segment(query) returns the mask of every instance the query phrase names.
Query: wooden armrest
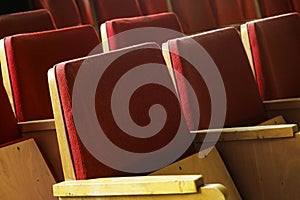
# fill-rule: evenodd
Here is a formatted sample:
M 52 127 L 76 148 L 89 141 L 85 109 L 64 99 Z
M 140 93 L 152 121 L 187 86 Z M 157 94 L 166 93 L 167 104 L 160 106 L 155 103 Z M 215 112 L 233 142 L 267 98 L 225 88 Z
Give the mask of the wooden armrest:
M 217 134 L 222 133 L 219 138 L 219 141 L 228 141 L 243 140 L 262 139 L 279 138 L 290 137 L 294 137 L 294 133 L 298 131 L 298 126 L 295 124 L 283 124 L 279 125 L 268 125 L 262 126 L 240 127 L 231 128 L 215 129 L 211 129 L 205 130 L 191 131 L 192 134 L 197 134 L 196 139 L 195 137 L 195 142 L 203 142 L 206 134 Z M 213 141 L 206 141 L 209 142 L 215 142 Z
M 268 111 L 273 110 L 278 110 L 295 109 L 300 109 L 300 98 L 291 98 L 287 99 L 282 99 L 276 100 L 264 101 L 264 105 L 266 110 Z
M 79 196 L 106 196 L 141 195 L 148 195 L 171 194 L 183 194 L 196 193 L 199 187 L 204 185 L 202 175 L 179 175 L 177 176 L 151 176 L 129 177 L 103 178 L 87 180 L 65 181 L 54 185 L 53 188 L 54 196 L 65 197 L 70 196 L 74 197 Z
M 33 121 L 19 122 L 18 125 L 21 132 L 23 133 L 39 131 L 55 130 L 55 126 L 54 119 L 47 119 L 45 120 L 37 120 Z

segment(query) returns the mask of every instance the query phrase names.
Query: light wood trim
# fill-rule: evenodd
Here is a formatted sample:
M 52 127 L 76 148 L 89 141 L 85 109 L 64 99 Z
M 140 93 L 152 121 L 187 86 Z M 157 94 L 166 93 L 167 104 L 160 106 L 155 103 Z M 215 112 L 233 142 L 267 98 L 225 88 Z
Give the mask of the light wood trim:
M 285 124 L 287 123 L 285 119 L 284 119 L 282 115 L 280 115 L 275 117 L 274 117 L 270 119 L 259 124 L 259 126 L 270 125 Z
M 100 27 L 101 43 L 102 41 L 103 52 L 108 52 L 110 51 L 109 40 L 107 33 L 106 24 L 107 23 L 102 23 Z
M 14 102 L 12 89 L 10 76 L 8 67 L 6 54 L 5 45 L 5 38 L 4 38 L 0 40 L 0 58 L 1 68 L 3 83 L 9 99 L 12 109 L 15 115 L 16 115 L 15 111 L 15 107 Z
M 22 133 L 31 132 L 37 132 L 51 130 L 55 130 L 55 126 L 54 119 L 47 119 L 45 120 L 37 120 L 33 121 L 19 122 L 18 124 L 19 128 Z
M 61 108 L 60 100 L 56 80 L 55 72 L 54 68 L 53 68 L 48 71 L 48 80 L 49 86 L 52 105 L 53 110 L 54 114 L 57 137 L 58 143 L 61 159 L 64 175 L 65 180 L 75 180 L 76 178 L 73 163 L 72 158 L 69 147 L 68 141 L 68 137 L 66 131 L 65 125 L 64 124 L 64 120 Z
M 268 111 L 275 110 L 279 110 L 296 109 L 300 109 L 300 98 L 291 98 L 287 99 L 283 99 L 275 100 L 265 101 L 263 102 L 266 110 Z
M 169 12 L 174 12 L 171 0 L 166 0 L 167 6 Z
M 230 128 L 216 129 L 203 130 L 195 131 L 191 131 L 192 134 L 197 134 L 195 141 L 198 142 L 203 142 L 204 140 L 204 136 L 207 134 L 217 134 L 221 132 L 222 133 L 220 136 L 219 141 L 228 141 L 247 140 L 264 139 L 277 138 L 294 137 L 294 133 L 298 131 L 298 126 L 295 124 L 284 124 L 282 125 L 269 125 L 263 126 L 241 127 Z
M 34 140 L 33 139 L 29 139 L 0 148 L 1 165 L 0 166 L 0 189 L 1 199 L 31 199 L 44 200 L 42 199 L 52 200 L 57 199 L 53 197 L 52 190 L 52 185 L 56 183 L 54 178 L 38 148 Z
M 197 192 L 197 188 L 203 185 L 203 179 L 201 175 L 197 175 L 191 176 L 181 175 L 183 176 L 145 176 L 137 177 L 107 178 L 93 179 L 89 180 L 67 181 L 54 185 L 53 189 L 55 196 L 90 196 L 88 195 L 97 196 L 110 196 L 133 195 L 146 195 L 169 194 L 182 194 L 193 193 Z

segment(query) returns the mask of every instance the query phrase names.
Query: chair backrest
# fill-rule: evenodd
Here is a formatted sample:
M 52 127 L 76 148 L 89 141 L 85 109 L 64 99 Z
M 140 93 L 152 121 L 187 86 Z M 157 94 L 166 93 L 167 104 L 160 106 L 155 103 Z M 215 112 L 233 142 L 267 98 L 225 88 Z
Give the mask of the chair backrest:
M 217 28 L 217 23 L 214 17 L 213 9 L 210 0 L 170 0 L 170 5 L 171 3 L 172 10 L 178 17 L 183 27 L 184 33 L 189 34 L 199 33 L 200 32 Z
M 168 12 L 167 0 L 139 0 L 139 4 L 143 14 L 146 15 L 159 13 Z
M 48 76 L 53 108 L 55 112 L 55 118 L 59 143 L 62 157 L 65 179 L 84 179 L 131 175 L 150 172 L 163 163 L 177 160 L 187 149 L 180 149 L 179 145 L 189 145 L 192 140 L 181 113 L 180 104 L 163 58 L 161 50 L 157 44 L 147 43 L 89 57 L 61 63 L 49 71 Z M 148 113 L 150 108 L 157 104 L 163 107 L 166 118 L 162 117 L 163 113 L 155 112 Z M 149 167 L 145 172 L 133 166 L 139 166 L 145 168 Z M 95 143 L 98 148 L 92 148 Z M 125 78 L 125 82 L 120 81 Z M 153 166 L 148 164 L 153 162 Z M 93 141 L 93 144 L 87 141 Z
M 261 13 L 262 17 L 268 17 L 276 15 L 288 13 L 292 11 L 290 7 L 290 5 L 289 0 L 258 0 Z
M 39 9 L 41 10 L 36 10 L 30 11 L 11 14 L 3 15 L 0 16 L 0 38 L 4 38 L 4 37 L 16 34 L 34 32 L 55 29 L 55 26 L 52 20 L 51 14 L 46 10 L 44 9 Z
M 181 97 L 182 105 L 189 105 L 183 108 L 190 129 L 207 129 L 211 119 L 212 114 L 212 101 L 217 101 L 212 98 L 218 95 L 217 104 L 221 105 L 222 101 L 227 101 L 227 106 L 225 123 L 225 127 L 254 125 L 265 119 L 265 114 L 262 102 L 243 46 L 239 34 L 237 30 L 233 28 L 224 28 L 226 29 L 217 30 L 205 33 L 177 39 L 171 40 L 167 43 L 171 58 L 173 70 L 177 72 L 175 76 L 179 93 Z M 223 82 L 227 98 L 222 99 L 221 93 L 212 95 L 211 90 L 219 80 Z M 196 94 L 199 104 L 195 105 L 190 97 L 190 93 L 186 92 L 187 85 L 187 81 L 179 79 L 180 74 L 188 80 Z M 195 117 L 187 115 L 196 109 L 200 109 L 200 121 L 193 121 Z M 195 60 L 193 65 L 180 55 L 189 55 L 191 60 Z M 202 47 L 210 55 L 205 57 L 199 54 Z M 208 59 L 213 59 L 215 64 L 209 65 Z M 222 91 L 219 86 L 215 91 L 218 90 Z M 218 71 L 214 72 L 215 67 Z
M 167 40 L 182 36 L 182 28 L 180 23 L 177 17 L 174 13 L 169 12 L 163 13 L 144 16 L 128 18 L 124 18 L 112 20 L 108 21 L 101 26 L 101 32 L 102 42 L 105 51 L 117 49 L 133 45 L 148 42 L 155 42 L 161 45 L 162 43 L 167 41 Z M 138 28 L 150 28 L 145 30 Z M 124 34 L 125 31 L 131 31 L 132 32 L 127 32 Z M 121 34 L 123 31 L 123 35 Z
M 74 26 L 80 25 L 82 23 L 79 11 L 77 6 L 75 0 L 33 0 L 33 4 L 35 8 L 43 8 L 49 10 L 52 15 L 56 25 L 59 28 Z
M 258 0 L 239 0 L 240 4 L 241 5 L 243 14 L 244 20 L 251 20 L 259 18 L 261 18 L 261 15 L 257 1 Z
M 138 0 L 95 0 L 94 3 L 95 12 L 98 23 L 100 25 L 106 21 L 109 20 L 119 18 L 130 17 L 141 16 L 142 12 L 139 5 Z
M 76 0 L 76 3 L 80 13 L 82 24 L 91 24 L 91 25 L 95 24 L 92 10 L 93 8 L 90 0 Z
M 5 85 L 12 103 L 13 103 L 18 121 L 23 121 L 45 119 L 53 118 L 53 116 L 47 81 L 47 70 L 59 62 L 88 55 L 91 50 L 97 45 L 99 44 L 99 39 L 95 30 L 92 26 L 86 25 L 84 26 L 80 26 L 62 29 L 16 35 L 4 38 L 1 42 L 1 52 L 5 54 L 1 58 L 1 64 L 3 77 L 5 80 Z
M 217 21 L 218 26 L 221 27 L 227 25 L 243 23 L 244 21 L 243 13 L 242 12 L 242 8 L 240 2 L 237 0 L 225 0 L 227 1 L 221 0 L 212 0 L 215 17 L 215 18 Z
M 259 20 L 247 23 L 243 28 L 248 30 L 242 32 L 245 32 L 249 40 L 249 44 L 248 48 L 250 59 L 253 59 L 253 63 L 260 92 L 264 100 L 284 98 L 299 97 L 300 95 L 300 87 L 296 87 L 299 83 L 298 74 L 300 71 L 298 68 L 300 61 L 300 17 L 298 13 L 291 13 Z
M 300 1 L 298 0 L 291 0 L 291 6 L 293 9 L 295 11 L 299 13 L 300 13 Z
M 16 119 L 15 117 L 11 106 L 6 92 L 2 81 L 2 77 L 0 76 L 1 77 L 0 82 L 0 97 L 1 101 L 0 110 L 0 145 L 4 144 L 5 143 L 13 141 L 21 138 L 20 132 L 19 132 Z

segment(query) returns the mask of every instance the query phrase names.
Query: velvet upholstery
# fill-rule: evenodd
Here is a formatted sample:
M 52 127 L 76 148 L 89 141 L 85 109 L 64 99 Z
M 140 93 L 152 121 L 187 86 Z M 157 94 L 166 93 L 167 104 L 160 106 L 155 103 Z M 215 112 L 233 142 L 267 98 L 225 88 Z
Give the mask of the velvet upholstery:
M 299 13 L 300 11 L 300 1 L 298 0 L 291 0 L 291 6 L 293 9 L 293 11 L 295 11 Z
M 253 58 L 256 75 L 261 95 L 264 100 L 298 97 L 300 96 L 300 91 L 298 74 L 300 71 L 298 67 L 300 62 L 300 19 L 299 14 L 292 13 L 264 19 L 248 23 L 247 26 Z
M 291 12 L 292 10 L 291 11 L 289 0 L 258 0 L 259 5 L 262 17 L 267 17 L 282 14 Z
M 30 11 L 11 14 L 3 15 L 0 16 L 0 38 L 4 38 L 4 37 L 20 33 L 25 33 L 41 31 L 55 29 L 55 25 L 53 23 L 51 15 L 48 11 L 44 9 L 39 9 L 41 10 L 36 10 Z
M 180 23 L 177 17 L 174 13 L 169 12 L 163 13 L 144 16 L 128 18 L 124 18 L 107 21 L 105 24 L 106 26 L 107 38 L 109 38 L 109 42 L 110 50 L 113 50 L 137 44 L 148 42 L 155 42 L 161 45 L 164 42 L 171 39 L 182 36 L 182 28 Z M 146 27 L 153 27 L 169 29 L 175 32 L 170 33 L 161 29 L 162 33 L 158 33 L 156 32 L 149 35 L 154 36 L 155 41 L 148 41 L 152 38 L 147 37 L 146 33 L 139 35 L 140 37 L 129 34 L 123 37 L 112 37 L 118 34 L 128 30 L 140 28 Z M 160 35 L 155 35 L 155 33 Z M 101 39 L 104 41 L 104 38 Z
M 239 4 L 240 4 L 242 8 L 242 12 L 243 14 L 244 20 L 248 20 L 257 19 L 259 17 L 256 10 L 255 0 L 239 0 Z
M 52 15 L 56 25 L 59 28 L 74 26 L 80 25 L 82 23 L 79 11 L 77 6 L 75 0 L 33 0 L 33 4 L 35 8 L 43 8 L 49 10 Z
M 217 23 L 214 17 L 213 9 L 210 0 L 171 0 L 172 8 L 174 10 L 172 11 L 176 13 L 183 27 L 184 33 L 189 34 L 199 33 L 199 32 L 213 29 L 217 28 Z
M 92 7 L 90 0 L 76 0 L 77 7 L 78 7 L 81 18 L 82 24 L 89 24 L 93 25 L 95 23 L 93 18 L 92 9 L 91 11 Z
M 178 125 L 181 119 L 181 111 L 179 102 L 176 97 L 175 90 L 162 56 L 161 51 L 157 45 L 148 43 L 102 54 L 66 62 L 56 65 L 55 70 L 57 85 L 65 124 L 77 179 L 86 179 L 102 177 L 107 177 L 131 175 L 136 174 L 117 170 L 105 165 L 102 160 L 97 160 L 85 147 L 78 132 L 78 125 L 76 126 L 75 121 L 76 117 L 74 113 L 74 98 L 75 79 L 82 80 L 78 74 L 82 68 L 91 69 L 82 73 L 89 77 L 99 77 L 99 69 L 105 69 L 105 72 L 99 78 L 92 101 L 96 105 L 92 105 L 95 109 L 97 120 L 103 131 L 106 137 L 119 148 L 123 149 L 130 152 L 143 153 L 155 151 L 161 148 L 172 140 L 178 129 Z M 130 70 L 136 69 L 141 65 L 151 63 L 161 64 L 161 72 L 165 77 L 166 87 L 158 86 L 155 82 L 144 85 L 135 91 L 130 98 L 128 106 L 129 112 L 133 122 L 141 126 L 145 126 L 150 123 L 148 113 L 149 109 L 152 105 L 159 104 L 165 108 L 166 114 L 166 120 L 161 130 L 156 134 L 146 138 L 135 137 L 126 133 L 122 127 L 118 125 L 115 116 L 120 114 L 124 111 L 118 110 L 113 115 L 111 106 L 112 98 L 112 93 L 115 88 L 115 84 Z M 85 115 L 79 123 L 84 123 L 84 130 L 80 128 L 87 136 L 90 129 L 85 127 L 95 127 L 95 124 L 91 125 L 92 113 L 86 111 L 90 101 L 85 97 L 75 105 L 83 106 L 85 113 L 77 113 Z M 102 151 L 109 155 L 114 159 L 119 160 L 119 157 L 99 143 L 99 146 L 103 148 Z M 104 68 L 103 63 L 113 58 L 114 59 L 107 68 Z M 90 91 L 91 87 L 84 84 L 83 90 Z M 121 104 L 124 98 L 119 97 L 117 104 Z M 135 164 L 133 163 L 127 163 L 123 159 L 122 165 Z M 183 134 L 189 134 L 186 125 Z M 150 73 L 148 75 L 152 81 L 154 75 Z M 123 92 L 126 93 L 128 88 L 125 87 Z M 148 69 L 152 69 L 152 65 L 148 65 Z M 132 78 L 137 79 L 134 75 Z M 79 94 L 84 95 L 80 92 Z
M 129 17 L 133 17 L 142 15 L 142 12 L 139 5 L 138 0 L 95 0 L 94 3 L 95 11 L 97 20 L 99 25 L 103 23 L 108 20 L 119 18 Z
M 11 82 L 15 108 L 18 121 L 23 121 L 54 118 L 53 117 L 47 79 L 47 70 L 57 63 L 62 61 L 84 56 L 88 55 L 93 48 L 100 43 L 95 29 L 91 26 L 86 25 L 75 27 L 55 30 L 16 35 L 5 38 L 5 46 L 7 61 Z
M 168 12 L 167 0 L 139 0 L 139 4 L 143 14 L 146 15 L 159 13 Z
M 211 112 L 211 99 L 208 88 L 204 80 L 209 77 L 203 77 L 206 64 L 205 58 L 192 54 L 198 48 L 191 43 L 191 39 L 195 41 L 205 49 L 213 60 L 217 67 L 223 80 L 224 85 L 227 98 L 227 109 L 226 114 L 225 127 L 256 125 L 261 122 L 266 118 L 263 106 L 246 54 L 239 35 L 236 29 L 232 28 L 217 30 L 210 32 L 177 39 L 169 41 L 169 49 L 176 53 L 171 53 L 171 57 L 173 69 L 178 72 L 175 77 L 177 81 L 178 88 L 182 103 L 183 107 L 190 129 L 207 129 L 212 115 Z M 180 80 L 178 74 L 181 74 L 189 81 L 195 92 L 198 100 L 198 106 L 192 103 L 189 93 L 186 92 L 187 82 Z M 198 66 L 194 66 L 179 55 L 185 55 L 188 53 L 199 60 Z M 195 106 L 200 108 L 200 121 L 193 121 L 197 118 L 188 115 Z M 213 127 L 217 129 L 222 127 Z M 198 72 L 195 67 L 200 71 Z

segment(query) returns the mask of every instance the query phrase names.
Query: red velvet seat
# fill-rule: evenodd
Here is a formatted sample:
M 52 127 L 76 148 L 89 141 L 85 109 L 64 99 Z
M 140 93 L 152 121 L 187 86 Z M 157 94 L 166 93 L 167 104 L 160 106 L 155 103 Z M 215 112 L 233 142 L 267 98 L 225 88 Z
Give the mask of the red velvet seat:
M 82 24 L 82 22 L 80 14 L 76 3 L 75 0 L 33 0 L 33 3 L 34 7 L 39 9 L 43 8 L 49 10 L 52 15 L 56 25 L 59 28 L 74 26 L 76 26 Z
M 89 0 L 76 0 L 76 3 L 80 13 L 82 24 L 91 24 L 91 25 L 95 24 L 93 16 L 92 9 L 91 1 Z
M 170 39 L 182 36 L 182 28 L 180 23 L 177 17 L 174 13 L 166 12 L 168 13 L 163 13 L 151 15 L 137 17 L 116 19 L 108 21 L 101 26 L 101 35 L 104 46 L 106 50 L 113 50 L 137 44 L 148 42 L 155 42 L 161 45 L 164 42 Z M 149 30 L 143 30 L 138 28 L 149 28 Z M 124 32 L 130 30 L 133 32 Z M 144 32 L 138 32 L 139 30 Z
M 300 97 L 300 87 L 296 87 L 299 85 L 298 71 L 300 73 L 298 66 L 300 62 L 300 19 L 299 14 L 293 13 L 291 14 L 286 14 L 278 16 L 247 23 L 246 26 L 251 48 L 254 67 L 256 73 L 257 81 L 261 95 L 264 100 L 269 100 L 285 98 Z
M 16 35 L 8 37 L 2 40 L 5 49 L 6 59 L 2 60 L 2 74 L 6 77 L 6 81 L 8 84 L 6 89 L 11 92 L 11 102 L 13 102 L 18 121 L 26 121 L 42 119 L 51 119 L 53 116 L 47 81 L 47 71 L 55 64 L 62 61 L 84 56 L 88 55 L 93 48 L 99 44 L 99 39 L 93 27 L 89 26 L 79 26 L 77 27 L 67 28 L 63 29 Z
M 249 20 L 256 19 L 261 17 L 260 11 L 255 2 L 257 1 L 255 0 L 239 0 L 239 2 L 242 8 L 244 20 Z
M 41 31 L 55 29 L 55 26 L 52 19 L 51 15 L 47 10 L 43 9 L 39 10 L 36 10 L 11 14 L 3 15 L 0 16 L 0 38 L 5 38 L 3 37 L 8 36 L 20 33 L 25 33 Z
M 167 1 L 163 0 L 139 0 L 139 4 L 144 15 L 154 14 L 159 13 L 168 12 L 168 10 Z
M 142 15 L 142 12 L 139 5 L 138 0 L 95 0 L 94 3 L 95 11 L 97 20 L 99 25 L 103 23 L 108 20 L 119 18 L 129 17 L 133 17 Z
M 258 0 L 259 5 L 262 17 L 267 17 L 281 14 L 288 13 L 292 11 L 290 7 L 290 4 L 289 0 Z
M 217 28 L 217 22 L 215 19 L 213 9 L 210 1 L 208 0 L 171 0 L 172 11 L 175 12 L 183 26 L 184 33 L 189 34 L 198 33 L 204 31 L 213 29 Z
M 299 13 L 300 13 L 300 1 L 298 0 L 291 0 L 291 5 L 293 9 Z

